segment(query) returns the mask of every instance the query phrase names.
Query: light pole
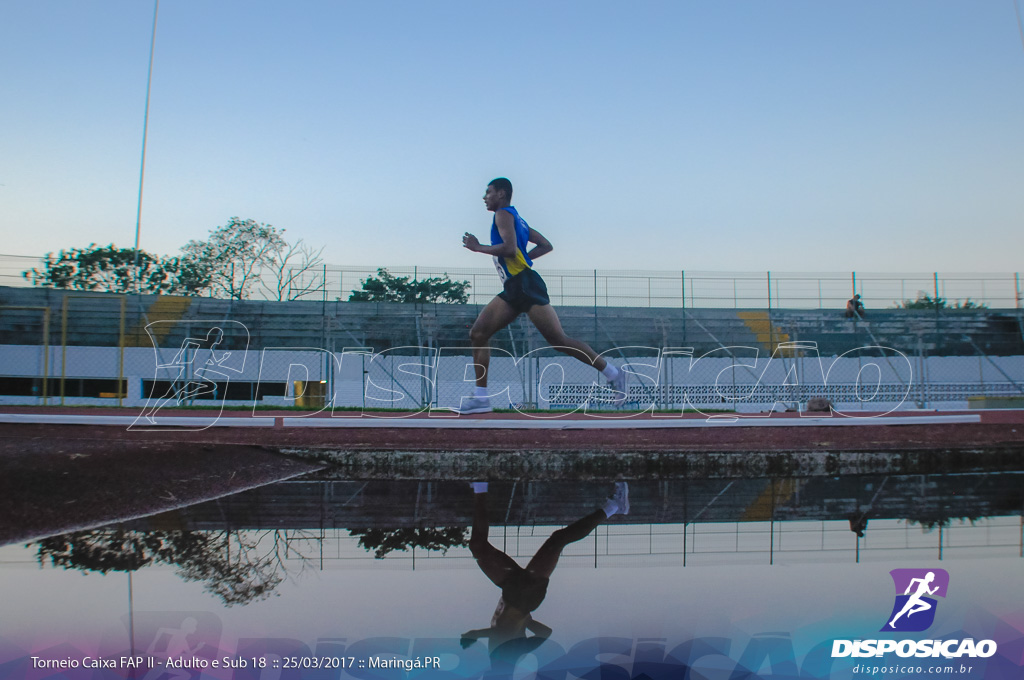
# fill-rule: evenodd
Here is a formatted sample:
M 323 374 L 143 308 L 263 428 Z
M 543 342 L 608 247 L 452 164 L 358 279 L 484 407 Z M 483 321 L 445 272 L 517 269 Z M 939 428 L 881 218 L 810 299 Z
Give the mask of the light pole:
M 148 128 L 148 117 L 156 33 L 159 4 L 159 0 L 155 0 L 154 14 L 147 81 L 146 96 L 140 169 L 140 176 L 134 249 L 134 267 L 136 278 L 136 293 L 141 295 L 141 278 L 139 272 L 139 251 L 144 175 L 147 136 Z

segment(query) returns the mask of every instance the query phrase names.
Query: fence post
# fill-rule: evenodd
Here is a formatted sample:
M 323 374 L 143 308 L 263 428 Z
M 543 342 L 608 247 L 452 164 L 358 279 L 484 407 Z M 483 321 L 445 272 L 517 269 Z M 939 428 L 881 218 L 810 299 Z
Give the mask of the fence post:
M 44 342 L 43 384 L 42 388 L 43 404 L 49 406 L 49 399 L 48 395 L 49 383 L 50 345 L 50 308 L 46 306 L 44 314 L 43 330 Z
M 1015 285 L 1014 283 L 1015 293 L 1015 308 L 1020 310 L 1021 306 L 1021 300 L 1019 278 L 1019 273 L 1014 274 Z
M 769 358 L 774 351 L 773 324 L 771 310 L 772 312 L 771 303 L 771 281 L 770 270 L 767 274 L 768 310 L 768 314 Z M 735 369 L 733 372 L 735 380 Z
M 682 326 L 683 342 L 685 342 L 686 334 L 686 305 L 685 301 L 686 293 L 686 287 L 685 270 L 681 270 L 681 278 L 682 308 L 683 312 L 682 317 Z
M 65 295 L 62 300 L 62 322 L 61 343 L 62 347 L 61 362 L 60 391 L 60 405 L 64 407 L 65 403 L 66 362 L 67 346 L 68 305 L 69 296 Z
M 118 374 L 117 389 L 117 398 L 119 407 L 123 406 L 123 401 L 127 391 L 127 385 L 124 374 L 125 364 L 126 321 L 126 316 L 127 296 L 122 296 L 120 301 L 119 344 Z

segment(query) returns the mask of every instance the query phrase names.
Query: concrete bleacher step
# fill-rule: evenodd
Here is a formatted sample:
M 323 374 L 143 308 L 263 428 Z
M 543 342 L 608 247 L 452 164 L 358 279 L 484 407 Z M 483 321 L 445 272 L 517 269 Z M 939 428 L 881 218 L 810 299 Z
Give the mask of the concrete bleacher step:
M 173 323 L 181 319 L 193 302 L 192 298 L 180 296 L 152 296 L 155 298 L 135 327 L 126 334 L 125 347 L 151 347 L 153 342 L 161 343 L 169 332 L 173 329 Z
M 1000 356 L 1024 354 L 1021 325 L 1012 312 L 981 310 L 943 312 L 896 310 L 871 311 L 865 321 L 846 320 L 840 310 L 762 310 L 587 307 L 562 307 L 557 310 L 567 333 L 590 343 L 600 352 L 615 347 L 693 347 L 695 357 L 725 347 L 753 347 L 770 356 L 786 341 L 816 342 L 820 356 L 840 355 L 860 347 L 878 344 L 911 353 L 954 356 L 975 355 L 979 352 Z M 127 348 L 150 346 L 150 338 L 141 334 L 147 323 L 165 321 L 155 324 L 162 347 L 178 347 L 188 335 L 208 330 L 211 322 L 224 321 L 226 348 L 301 347 L 347 347 L 366 344 L 379 351 L 395 347 L 467 347 L 469 331 L 482 305 L 320 302 L 312 301 L 278 302 L 166 296 L 142 296 L 128 300 L 124 315 Z M 42 309 L 49 309 L 49 345 L 60 345 L 65 335 L 68 346 L 119 346 L 122 296 L 46 289 L 0 287 L 0 344 L 42 345 Z M 524 316 L 494 338 L 495 346 L 527 351 L 545 346 L 545 341 Z M 66 329 L 61 322 L 65 299 L 71 299 Z

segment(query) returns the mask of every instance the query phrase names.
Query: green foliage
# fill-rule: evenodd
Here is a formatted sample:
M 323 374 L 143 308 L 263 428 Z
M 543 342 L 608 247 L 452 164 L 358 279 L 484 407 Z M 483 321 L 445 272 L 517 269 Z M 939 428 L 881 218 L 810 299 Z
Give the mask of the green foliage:
M 469 302 L 468 290 L 471 285 L 468 281 L 453 281 L 447 275 L 419 280 L 414 280 L 410 277 L 394 277 L 387 269 L 379 268 L 376 277 L 370 276 L 362 281 L 362 290 L 352 292 L 347 301 L 352 302 L 446 303 L 463 304 Z
M 921 526 L 923 532 L 928 533 L 938 527 L 950 527 L 954 520 L 961 522 L 969 522 L 972 526 L 986 517 L 980 516 L 951 517 L 938 510 L 929 511 L 927 510 L 918 510 L 915 516 L 906 518 L 907 523 L 911 525 L 916 524 Z
M 950 309 L 959 310 L 982 309 L 988 309 L 988 305 L 984 303 L 976 303 L 967 298 L 962 303 L 959 301 L 955 301 L 953 305 Z
M 196 277 L 213 296 L 235 299 L 249 298 L 260 280 L 260 275 L 264 268 L 272 269 L 278 256 L 288 248 L 281 229 L 249 219 L 243 220 L 233 216 L 227 224 L 212 231 L 207 240 L 191 240 L 181 249 L 184 257 L 196 273 Z
M 901 303 L 897 303 L 896 307 L 900 309 L 915 310 L 945 310 L 968 310 L 987 309 L 989 305 L 982 303 L 977 303 L 967 298 L 963 302 L 955 301 L 951 306 L 946 299 L 940 296 L 933 298 L 923 291 L 919 291 L 916 300 L 905 300 Z
M 42 267 L 25 271 L 21 275 L 34 286 L 72 290 L 119 293 L 167 294 L 190 295 L 203 287 L 192 264 L 182 259 L 158 256 L 139 250 L 137 267 L 134 249 L 118 248 L 113 244 L 102 247 L 91 244 L 86 248 L 74 248 L 46 254 Z
M 93 244 L 83 249 L 75 248 L 45 255 L 42 267 L 24 271 L 21 275 L 34 286 L 98 292 L 187 295 L 209 294 L 213 296 L 241 299 L 250 298 L 258 289 L 266 298 L 274 300 L 296 299 L 323 291 L 324 277 L 316 272 L 321 263 L 322 248 L 318 250 L 305 245 L 301 239 L 291 246 L 283 238 L 284 231 L 267 224 L 232 217 L 226 225 L 213 229 L 206 240 L 192 240 L 183 248 L 181 257 L 165 257 L 139 251 L 137 267 L 135 250 L 110 246 L 100 247 Z
M 896 304 L 898 308 L 911 310 L 928 309 L 942 309 L 946 307 L 946 299 L 939 297 L 934 299 L 923 291 L 919 291 L 916 300 L 905 300 L 901 303 Z
M 277 561 L 271 557 L 258 555 L 256 549 L 257 541 L 247 540 L 240 534 L 188 531 L 135 531 L 118 528 L 110 528 L 74 532 L 40 540 L 37 544 L 37 560 L 43 565 L 48 559 L 53 566 L 89 572 L 132 571 L 154 564 L 167 564 L 177 566 L 179 575 L 186 580 L 202 582 L 206 590 L 217 596 L 228 606 L 256 601 L 268 597 L 283 579 L 277 572 Z
M 374 551 L 375 558 L 381 559 L 391 552 L 397 550 L 404 551 L 414 547 L 430 550 L 440 550 L 444 555 L 450 547 L 463 547 L 468 545 L 467 529 L 457 527 L 428 528 L 415 527 L 414 528 L 380 529 L 350 529 L 351 536 L 359 536 L 359 545 L 365 549 Z

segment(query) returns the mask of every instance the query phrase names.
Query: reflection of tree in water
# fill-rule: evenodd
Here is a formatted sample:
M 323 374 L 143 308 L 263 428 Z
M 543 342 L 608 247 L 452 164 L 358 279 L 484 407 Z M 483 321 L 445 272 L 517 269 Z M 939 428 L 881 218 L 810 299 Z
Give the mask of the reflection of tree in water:
M 909 525 L 917 524 L 921 526 L 923 531 L 929 532 L 938 527 L 949 527 L 954 520 L 962 522 L 968 521 L 972 525 L 985 517 L 981 516 L 973 517 L 952 517 L 937 511 L 934 513 L 921 513 L 913 517 L 905 518 Z
M 910 503 L 904 518 L 908 524 L 915 524 L 921 526 L 923 531 L 928 532 L 940 527 L 949 527 L 955 521 L 968 522 L 972 525 L 981 520 L 1003 515 L 1022 514 L 1024 498 L 1020 485 L 1001 485 L 993 483 L 999 476 L 986 474 L 966 487 L 959 487 L 951 494 L 932 498 L 925 496 L 924 491 Z
M 277 531 L 259 532 L 135 531 L 118 528 L 109 528 L 75 532 L 38 541 L 38 559 L 41 565 L 48 560 L 56 567 L 104 573 L 111 571 L 134 571 L 149 565 L 164 564 L 175 566 L 184 580 L 204 583 L 204 588 L 228 605 L 243 604 L 268 598 L 284 577 L 285 570 L 281 554 L 290 538 Z
M 468 530 L 460 527 L 442 527 L 438 528 L 422 527 L 389 529 L 369 528 L 350 529 L 350 535 L 359 537 L 359 546 L 374 553 L 375 558 L 380 559 L 395 550 L 405 551 L 411 548 L 420 548 L 433 551 L 440 550 L 444 555 L 451 547 L 466 547 L 468 543 Z

